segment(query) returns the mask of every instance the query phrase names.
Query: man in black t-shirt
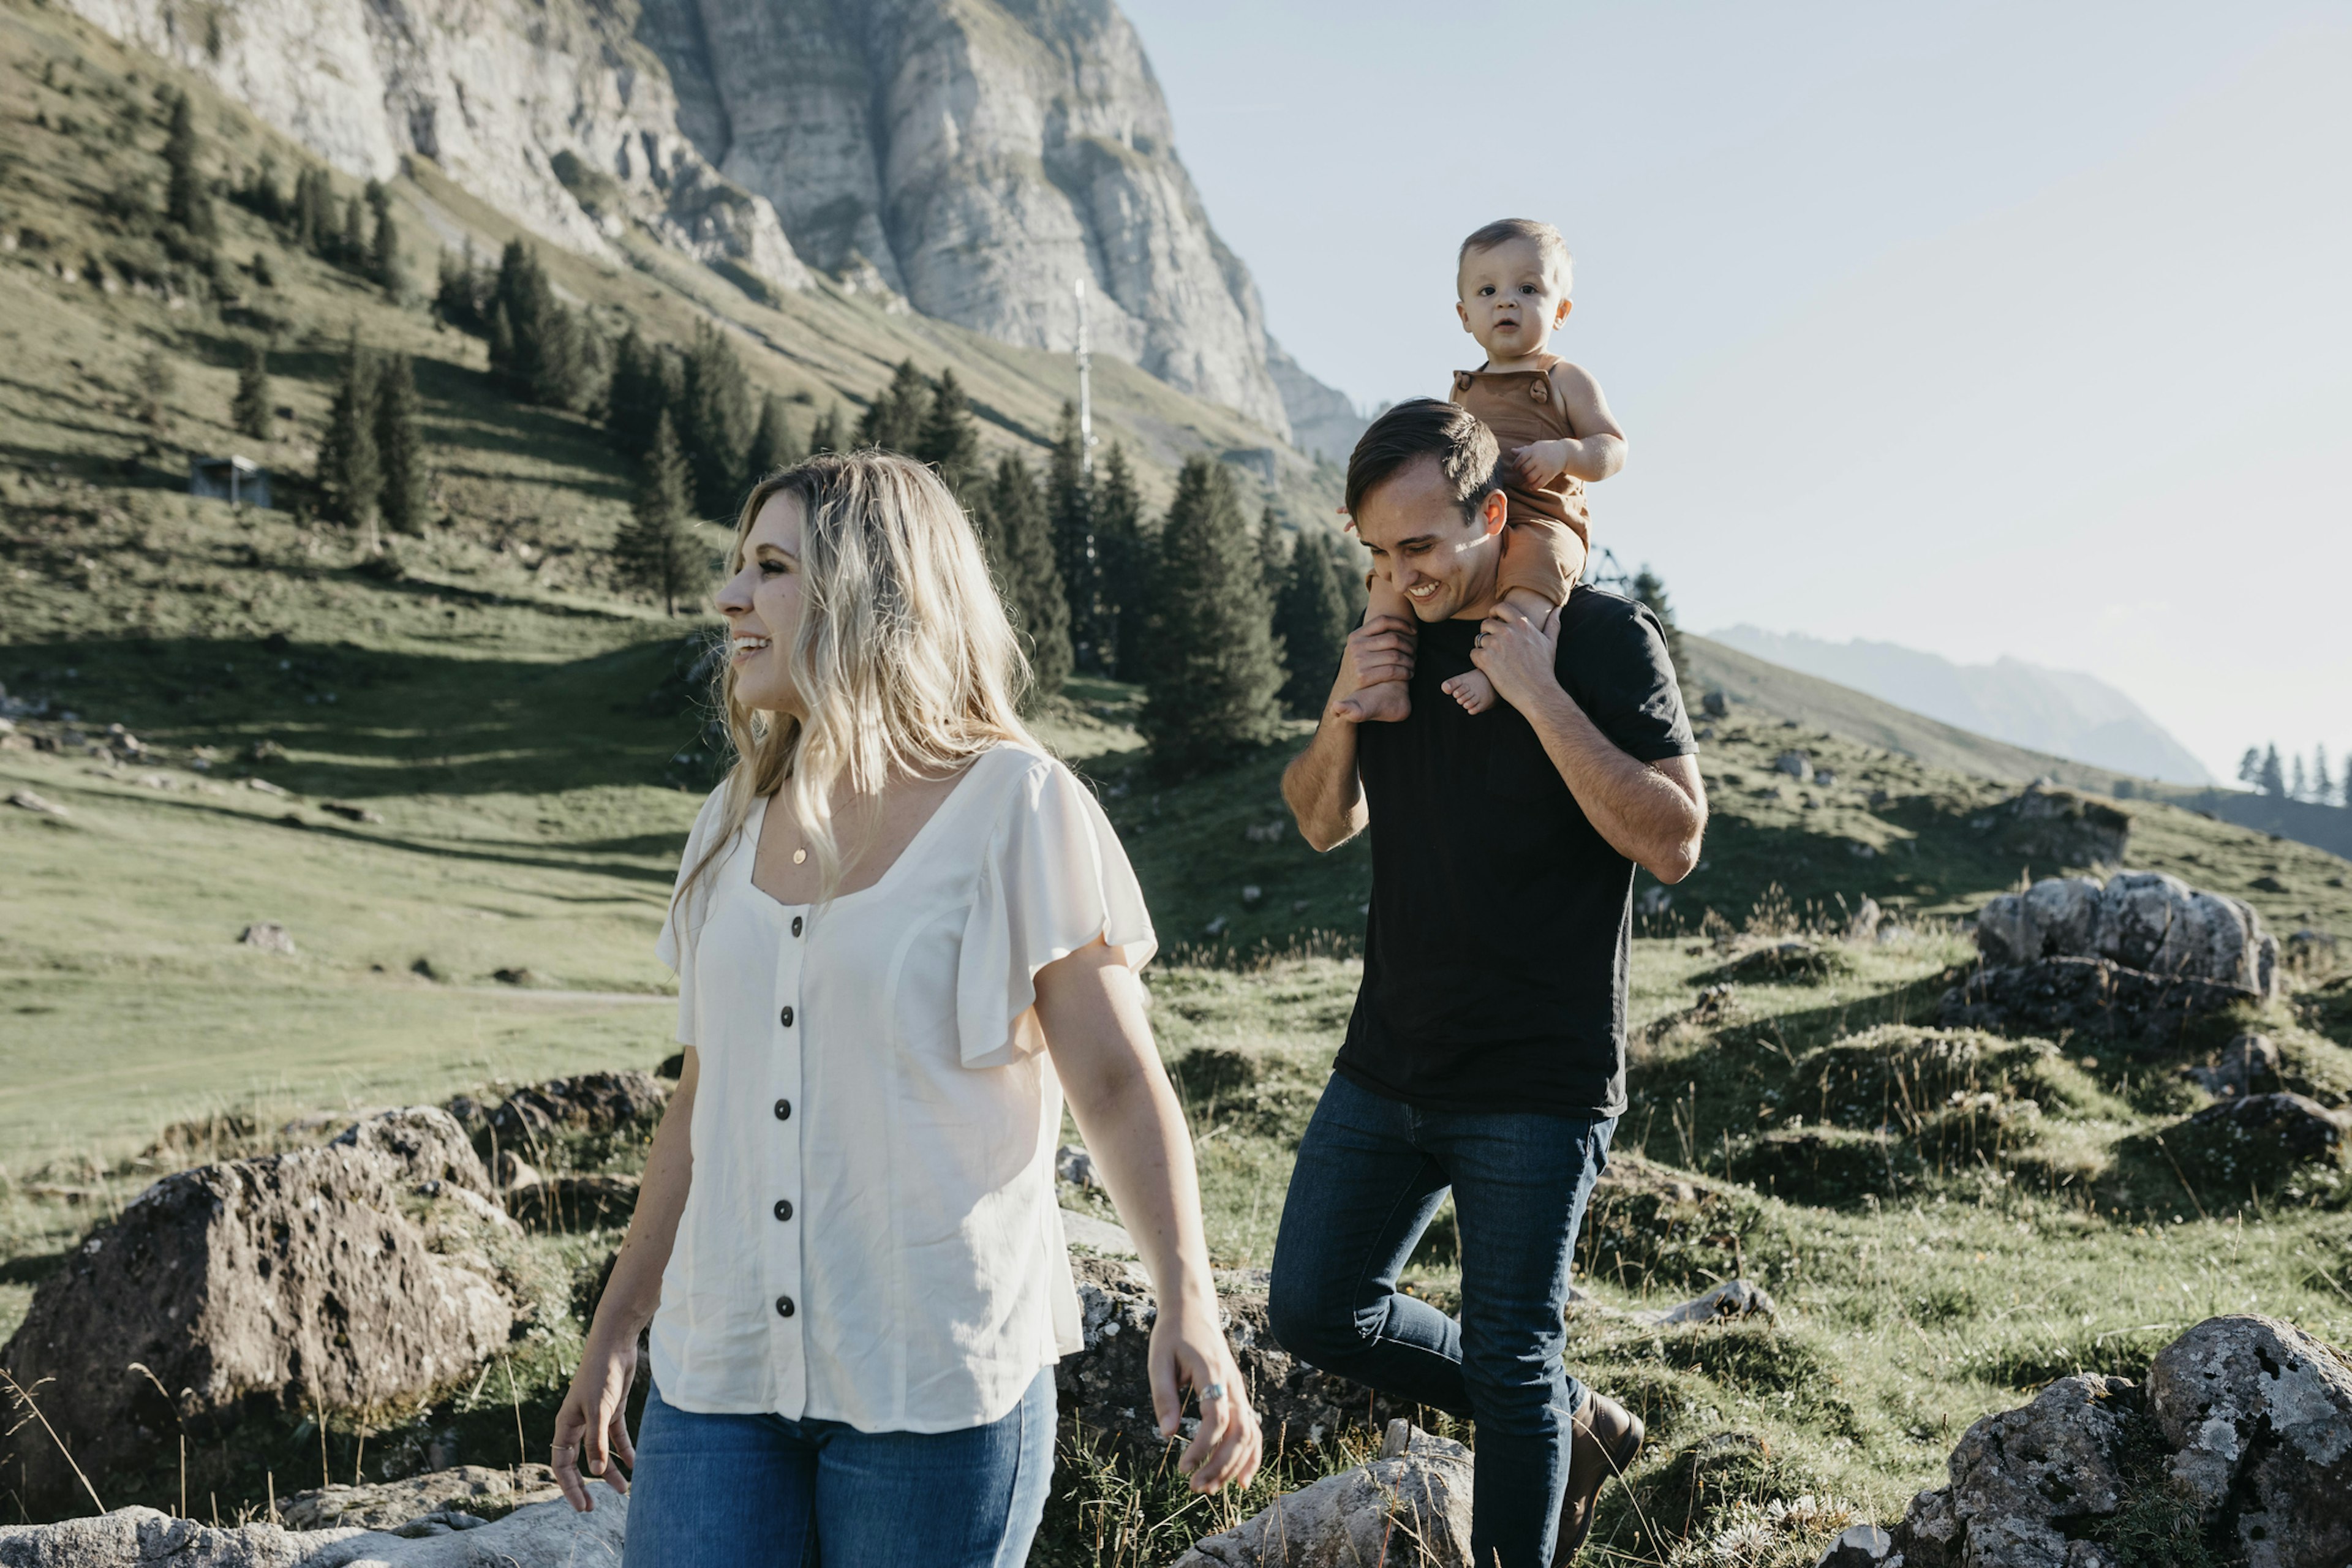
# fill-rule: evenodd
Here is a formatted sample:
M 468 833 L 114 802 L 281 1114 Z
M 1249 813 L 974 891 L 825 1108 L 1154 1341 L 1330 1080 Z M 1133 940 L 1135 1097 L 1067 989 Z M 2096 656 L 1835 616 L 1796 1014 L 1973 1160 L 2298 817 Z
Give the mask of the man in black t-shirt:
M 1270 1312 L 1283 1345 L 1312 1364 L 1477 1422 L 1472 1554 L 1482 1568 L 1552 1568 L 1581 1546 L 1601 1482 L 1632 1463 L 1643 1435 L 1637 1418 L 1565 1375 L 1562 1317 L 1575 1235 L 1625 1098 L 1624 1022 L 1633 867 L 1675 883 L 1696 865 L 1706 813 L 1691 731 L 1660 627 L 1649 610 L 1621 596 L 1580 586 L 1559 613 L 1556 636 L 1495 600 L 1505 513 L 1493 435 L 1454 405 L 1421 399 L 1389 410 L 1366 431 L 1349 466 L 1347 507 L 1379 568 L 1403 590 L 1420 626 L 1374 619 L 1352 634 L 1316 736 L 1286 773 L 1283 791 L 1307 841 L 1325 850 L 1370 829 L 1374 870 L 1362 984 L 1332 1077 L 1301 1143 L 1276 1245 Z M 1450 1187 L 1461 1247 L 1463 1311 L 1459 1321 L 1396 1289 L 1397 1276 Z M 1394 723 L 1353 723 L 1339 700 L 1386 679 L 1412 683 L 1412 715 Z M 1444 681 L 1473 666 L 1486 672 L 1504 703 L 1474 718 L 1441 691 Z

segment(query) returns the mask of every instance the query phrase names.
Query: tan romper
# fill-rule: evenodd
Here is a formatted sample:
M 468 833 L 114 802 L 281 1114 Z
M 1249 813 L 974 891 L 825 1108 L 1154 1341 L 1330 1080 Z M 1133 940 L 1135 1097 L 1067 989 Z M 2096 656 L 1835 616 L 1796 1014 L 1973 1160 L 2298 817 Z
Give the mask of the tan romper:
M 1584 480 L 1563 474 L 1540 489 L 1507 484 L 1507 524 L 1496 591 L 1525 587 L 1555 604 L 1565 603 L 1591 543 Z M 1538 355 L 1539 369 L 1520 372 L 1456 371 L 1450 401 L 1476 416 L 1492 430 L 1503 453 L 1539 441 L 1579 437 L 1549 380 L 1549 370 L 1564 362 L 1552 354 Z M 1572 531 L 1583 550 L 1568 546 L 1567 531 Z

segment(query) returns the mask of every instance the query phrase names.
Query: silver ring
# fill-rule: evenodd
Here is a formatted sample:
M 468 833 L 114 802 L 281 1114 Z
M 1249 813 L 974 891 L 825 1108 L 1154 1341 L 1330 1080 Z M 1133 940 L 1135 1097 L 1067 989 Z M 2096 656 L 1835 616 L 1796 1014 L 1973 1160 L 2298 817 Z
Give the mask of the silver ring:
M 1222 1382 L 1213 1382 L 1202 1390 L 1200 1396 L 1204 1401 L 1224 1398 L 1226 1391 Z

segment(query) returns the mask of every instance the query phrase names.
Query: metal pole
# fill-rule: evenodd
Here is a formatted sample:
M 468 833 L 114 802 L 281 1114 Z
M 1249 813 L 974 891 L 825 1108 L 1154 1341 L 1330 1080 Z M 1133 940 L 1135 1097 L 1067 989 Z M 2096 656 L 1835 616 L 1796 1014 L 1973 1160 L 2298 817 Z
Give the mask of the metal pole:
M 1091 423 L 1090 367 L 1085 279 L 1081 277 L 1074 281 L 1074 289 L 1077 312 L 1077 326 L 1076 356 L 1079 388 L 1079 424 L 1082 472 L 1091 475 L 1091 453 L 1094 443 Z

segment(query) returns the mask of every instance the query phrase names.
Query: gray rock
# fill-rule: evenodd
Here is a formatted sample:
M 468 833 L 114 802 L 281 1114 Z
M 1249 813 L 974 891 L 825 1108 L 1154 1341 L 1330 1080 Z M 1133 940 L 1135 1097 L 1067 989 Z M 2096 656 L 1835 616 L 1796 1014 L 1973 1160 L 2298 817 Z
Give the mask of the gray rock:
M 2277 1092 L 2284 1087 L 2281 1079 L 2283 1060 L 2275 1042 L 2264 1034 L 2248 1033 L 2232 1037 L 2211 1064 L 2190 1065 L 2181 1068 L 2183 1075 L 2217 1100 Z
M 276 921 L 261 921 L 248 924 L 242 931 L 238 940 L 240 944 L 264 951 L 295 957 L 297 949 L 287 929 Z
M 648 1131 L 658 1121 L 668 1095 L 668 1086 L 646 1072 L 633 1070 L 598 1071 L 551 1079 L 516 1090 L 488 1115 L 488 1124 L 501 1148 L 534 1149 L 562 1132 L 609 1133 L 635 1129 Z
M 332 1486 L 295 1494 L 281 1500 L 279 1514 L 288 1529 L 304 1531 L 352 1527 L 386 1531 L 433 1514 L 457 1511 L 485 1521 L 560 1496 L 551 1470 L 544 1464 L 493 1468 L 468 1464 L 394 1481 L 358 1486 Z
M 628 1499 L 593 1483 L 593 1511 L 578 1515 L 562 1500 L 522 1508 L 492 1523 L 458 1524 L 459 1514 L 436 1515 L 427 1530 L 414 1537 L 396 1532 L 342 1529 L 292 1532 L 267 1523 L 216 1530 L 139 1507 L 41 1527 L 0 1528 L 0 1568 L 576 1568 L 619 1562 L 625 1536 Z
M 1802 783 L 1811 781 L 1813 776 L 1812 765 L 1807 754 L 1800 751 L 1789 750 L 1776 756 L 1773 765 L 1776 771 L 1792 777 Z
M 1056 1149 L 1055 1172 L 1058 1180 L 1067 1181 L 1085 1188 L 1100 1188 L 1102 1184 L 1090 1153 L 1081 1146 L 1065 1144 Z
M 2168 1130 L 2162 1136 L 2166 1146 L 2195 1176 L 2215 1182 L 2224 1191 L 2238 1192 L 2251 1184 L 2267 1186 L 2289 1176 L 2296 1167 L 2312 1163 L 2342 1163 L 2352 1117 L 2327 1109 L 2301 1095 L 2283 1092 L 2221 1100 Z
M 1742 1279 L 1733 1279 L 1721 1282 L 1698 1297 L 1664 1310 L 1633 1313 L 1636 1319 L 1661 1326 L 1732 1321 L 1754 1316 L 1777 1319 L 1778 1305 L 1768 1292 Z
M 1729 700 L 1727 693 L 1719 689 L 1709 689 L 1702 698 L 1702 710 L 1709 718 L 1722 719 L 1728 716 Z
M 1897 1538 L 1906 1568 L 2090 1568 L 2070 1547 L 2084 1525 L 2116 1512 L 2124 1501 L 2123 1446 L 2127 1431 L 2123 1409 L 2135 1389 L 2127 1380 L 2079 1373 L 2053 1383 L 2025 1407 L 1986 1416 L 1969 1428 L 1948 1460 L 1949 1488 L 1915 1497 Z
M 42 1282 L 0 1362 L 26 1388 L 53 1378 L 43 1407 L 77 1461 L 92 1475 L 152 1457 L 184 1429 L 203 1447 L 257 1408 L 384 1411 L 419 1404 L 458 1380 L 507 1342 L 515 1313 L 484 1250 L 514 1229 L 487 1197 L 488 1180 L 454 1121 L 440 1110 L 417 1107 L 362 1122 L 326 1147 L 205 1166 L 159 1180 L 78 1248 L 66 1267 Z M 71 1506 L 80 1486 L 37 1423 L 0 1439 L 0 1466 L 21 1477 L 29 1507 L 49 1512 Z
M 1066 1242 L 1097 1255 L 1123 1258 L 1140 1258 L 1130 1234 L 1121 1226 L 1076 1211 L 1063 1209 L 1060 1214 Z
M 1407 1451 L 1324 1478 L 1276 1501 L 1234 1530 L 1200 1541 L 1175 1563 L 1174 1568 L 1357 1568 L 1367 1563 L 1412 1562 L 1431 1568 L 1468 1568 L 1474 1467 L 1469 1450 L 1452 1441 L 1413 1429 Z M 1410 1554 L 1401 1542 L 1415 1543 Z
M 2055 957 L 2096 958 L 2147 974 L 2199 978 L 2269 1001 L 2279 994 L 2278 944 L 2252 907 L 2238 900 L 2191 889 L 2168 873 L 2122 872 L 2100 886 L 2088 879 L 2047 879 L 2022 894 L 2006 894 L 1990 900 L 1979 915 L 1976 935 L 1979 951 L 1988 965 L 2019 965 Z
M 1880 1568 L 1895 1552 L 1894 1538 L 1885 1531 L 1871 1524 L 1858 1524 L 1851 1527 L 1840 1534 L 1817 1559 L 1814 1568 Z
M 18 789 L 8 796 L 9 804 L 19 808 L 62 818 L 70 815 L 68 809 L 28 789 Z
M 2168 1465 L 2173 1485 L 2210 1520 L 2232 1518 L 2249 1568 L 2339 1568 L 2352 1560 L 2352 1366 L 2340 1352 L 2284 1321 L 2259 1315 L 2210 1318 L 2182 1335 L 2158 1355 L 2147 1378 L 2150 1410 L 2176 1453 Z

